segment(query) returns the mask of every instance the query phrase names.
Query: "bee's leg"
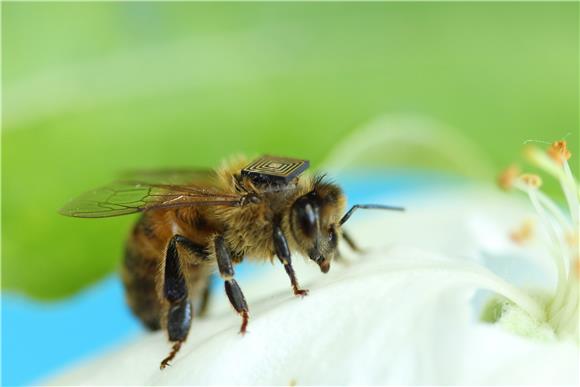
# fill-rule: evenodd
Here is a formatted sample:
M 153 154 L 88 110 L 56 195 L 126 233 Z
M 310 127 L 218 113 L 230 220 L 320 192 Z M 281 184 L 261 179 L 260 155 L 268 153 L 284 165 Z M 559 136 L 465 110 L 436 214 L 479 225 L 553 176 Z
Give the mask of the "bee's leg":
M 211 275 L 208 279 L 206 286 L 202 295 L 201 301 L 199 306 L 199 310 L 197 314 L 199 317 L 203 317 L 206 313 L 208 308 L 209 303 L 211 294 L 211 290 L 210 289 L 212 285 L 213 279 L 213 275 Z
M 200 263 L 209 260 L 209 255 L 207 251 L 203 246 L 196 244 L 187 238 L 177 234 L 174 238 L 175 238 L 178 245 L 184 249 L 190 254 L 188 258 L 193 259 L 192 263 Z M 203 292 L 197 313 L 197 316 L 204 316 L 207 311 L 208 306 L 210 297 L 210 289 L 213 275 L 208 278 L 207 283 L 203 291 Z
M 216 257 L 217 259 L 220 275 L 224 280 L 225 290 L 230 302 L 234 308 L 242 317 L 242 324 L 240 330 L 241 335 L 245 333 L 249 318 L 249 310 L 244 296 L 239 286 L 233 277 L 234 277 L 234 271 L 232 262 L 231 253 L 226 244 L 224 238 L 220 235 L 214 239 Z
M 209 259 L 208 253 L 204 247 L 193 242 L 189 239 L 183 236 L 179 235 L 175 235 L 173 238 L 178 245 L 183 248 L 190 253 L 192 260 L 193 258 L 193 263 L 200 263 L 204 261 L 208 261 Z
M 192 321 L 192 306 L 188 296 L 188 291 L 185 277 L 182 271 L 177 245 L 179 244 L 186 248 L 194 246 L 192 242 L 181 236 L 175 235 L 169 242 L 166 253 L 163 282 L 163 294 L 165 298 L 169 303 L 169 307 L 167 313 L 167 330 L 170 341 L 175 343 L 169 355 L 160 363 L 160 368 L 164 369 L 175 356 L 186 339 L 190 329 Z
M 342 230 L 342 235 L 344 240 L 349 246 L 352 250 L 358 253 L 363 253 L 366 251 L 365 250 L 360 248 L 356 243 L 352 237 L 346 230 Z
M 341 254 L 339 250 L 338 249 L 334 257 L 334 261 L 338 263 L 346 266 L 350 265 L 350 262 Z
M 291 264 L 291 256 L 287 240 L 278 224 L 274 228 L 273 238 L 277 256 L 283 265 L 290 279 L 293 290 L 295 295 L 304 296 L 308 294 L 308 289 L 300 289 L 298 282 L 296 278 L 294 270 Z

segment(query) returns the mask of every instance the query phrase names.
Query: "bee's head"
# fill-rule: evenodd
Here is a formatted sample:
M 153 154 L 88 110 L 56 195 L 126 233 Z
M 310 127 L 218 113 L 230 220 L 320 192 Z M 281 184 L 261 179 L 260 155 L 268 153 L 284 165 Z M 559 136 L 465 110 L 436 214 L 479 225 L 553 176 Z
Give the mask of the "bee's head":
M 357 204 L 353 206 L 343 215 L 346 199 L 340 188 L 334 184 L 326 182 L 321 177 L 314 180 L 313 189 L 308 193 L 297 198 L 291 208 L 290 225 L 294 238 L 302 252 L 319 265 L 322 272 L 327 273 L 330 268 L 330 263 L 338 253 L 338 240 L 342 233 L 341 227 L 357 209 L 377 209 L 403 211 L 403 208 L 377 204 Z
M 290 217 L 290 227 L 297 244 L 305 255 L 317 263 L 324 274 L 330 270 L 330 263 L 336 254 L 338 242 L 339 223 L 345 204 L 345 198 L 340 188 L 334 184 L 324 182 L 321 177 L 314 181 L 313 190 L 298 198 L 292 206 Z

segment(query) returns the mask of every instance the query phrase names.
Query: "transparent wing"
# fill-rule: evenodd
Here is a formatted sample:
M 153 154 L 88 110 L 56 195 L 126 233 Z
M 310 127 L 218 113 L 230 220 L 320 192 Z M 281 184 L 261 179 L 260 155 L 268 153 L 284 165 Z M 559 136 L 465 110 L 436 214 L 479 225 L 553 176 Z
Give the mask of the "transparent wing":
M 59 211 L 62 215 L 85 218 L 95 218 L 119 216 L 159 208 L 174 208 L 192 206 L 236 206 L 240 204 L 242 199 L 241 195 L 225 193 L 211 185 L 212 171 L 179 170 L 162 170 L 158 171 L 144 171 L 125 174 L 126 179 L 118 181 L 103 187 L 85 193 L 69 202 Z
M 208 169 L 175 168 L 173 169 L 141 170 L 127 171 L 121 175 L 122 181 L 132 181 L 153 184 L 169 184 L 184 185 L 191 184 L 196 185 L 211 186 L 215 180 L 216 174 L 214 170 Z

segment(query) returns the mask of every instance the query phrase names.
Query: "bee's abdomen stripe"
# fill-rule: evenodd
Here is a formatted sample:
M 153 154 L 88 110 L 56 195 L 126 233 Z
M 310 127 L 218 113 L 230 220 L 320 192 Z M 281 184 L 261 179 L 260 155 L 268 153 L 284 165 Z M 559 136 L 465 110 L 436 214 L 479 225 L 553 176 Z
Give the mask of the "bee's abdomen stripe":
M 135 253 L 132 249 L 126 249 L 122 276 L 125 288 L 128 304 L 133 312 L 142 322 L 146 327 L 152 330 L 156 330 L 160 329 L 160 304 L 157 293 L 155 282 L 155 275 L 158 271 L 159 261 L 155 259 L 149 259 L 140 255 Z

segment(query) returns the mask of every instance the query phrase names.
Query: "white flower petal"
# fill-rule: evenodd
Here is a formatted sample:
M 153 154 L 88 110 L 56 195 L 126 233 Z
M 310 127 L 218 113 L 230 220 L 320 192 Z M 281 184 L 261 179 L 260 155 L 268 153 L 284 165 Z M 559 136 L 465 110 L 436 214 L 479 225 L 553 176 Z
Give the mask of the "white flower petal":
M 406 206 L 406 211 L 401 214 L 372 214 L 372 222 L 365 221 L 358 223 L 355 218 L 348 227 L 361 243 L 366 246 L 376 246 L 379 251 L 394 243 L 418 247 L 450 257 L 478 261 L 507 278 L 513 283 L 552 289 L 556 281 L 556 273 L 548 250 L 544 231 L 539 225 L 534 231 L 533 238 L 522 245 L 518 245 L 509 239 L 510 233 L 519 228 L 525 220 L 534 218 L 533 210 L 525 198 L 504 193 L 488 185 L 465 185 L 452 188 L 446 187 L 430 190 L 428 194 L 418 193 L 397 200 L 396 204 Z M 376 229 L 380 230 L 386 237 L 376 238 Z M 379 197 L 368 201 L 380 203 L 386 201 Z
M 578 385 L 580 372 L 580 360 L 578 347 L 572 342 L 546 342 L 532 340 L 511 334 L 493 325 L 479 324 L 473 324 L 466 333 L 464 342 L 463 363 L 458 369 L 461 374 L 459 384 L 476 385 Z
M 321 275 L 315 266 L 295 258 L 295 267 L 302 284 L 311 289 L 311 294 L 303 299 L 292 297 L 286 274 L 280 267 L 266 268 L 268 273 L 251 281 L 240 281 L 250 306 L 251 316 L 248 334 L 243 337 L 237 334 L 240 321 L 219 291 L 208 318 L 195 320 L 188 340 L 170 367 L 163 371 L 158 370 L 159 361 L 169 352 L 169 346 L 163 333 L 145 335 L 126 346 L 51 380 L 52 385 L 86 385 L 261 384 L 287 385 L 330 384 L 400 384 L 411 385 L 434 384 L 520 384 L 579 384 L 578 346 L 564 341 L 536 341 L 511 334 L 500 326 L 478 322 L 478 311 L 470 301 L 478 288 L 485 287 L 520 296 L 517 292 L 476 263 L 483 253 L 513 255 L 528 250 L 512 246 L 503 239 L 509 231 L 504 222 L 528 213 L 524 207 L 512 201 L 505 202 L 489 191 L 463 189 L 442 194 L 432 193 L 427 201 L 419 196 L 407 198 L 408 211 L 404 214 L 377 215 L 348 225 L 363 246 L 377 246 L 367 255 L 354 259 L 346 266 L 334 264 L 329 274 Z M 526 265 L 518 270 L 526 273 Z
M 504 359 L 489 351 L 480 355 L 471 348 L 473 331 L 483 324 L 474 321 L 468 300 L 477 286 L 477 266 L 458 266 L 456 261 L 447 260 L 415 249 L 397 248 L 386 254 L 364 258 L 346 267 L 334 267 L 330 274 L 317 280 L 311 287 L 311 295 L 303 299 L 291 297 L 289 290 L 257 300 L 249 294 L 252 316 L 248 334 L 243 337 L 237 334 L 239 322 L 233 312 L 224 311 L 208 319 L 196 321 L 186 344 L 170 367 L 162 372 L 158 368 L 159 361 L 170 348 L 163 334 L 147 335 L 124 348 L 50 382 L 69 385 L 134 384 L 154 385 L 262 384 L 285 385 L 295 382 L 299 384 L 459 384 L 474 380 L 504 383 L 511 379 L 503 376 Z M 518 347 L 504 346 L 506 334 L 501 328 L 485 326 L 488 343 L 494 343 L 498 351 L 508 353 Z M 259 280 L 248 293 L 257 294 L 257 288 L 272 289 L 270 285 L 287 279 L 273 273 Z M 560 365 L 547 362 L 542 365 L 527 370 L 538 379 Z M 575 375 L 567 368 L 560 370 L 564 379 L 573 383 Z M 487 365 L 477 368 L 469 356 Z M 462 372 L 466 365 L 474 369 L 468 373 Z M 300 273 L 307 269 L 300 263 Z M 522 357 L 525 352 L 515 352 Z

